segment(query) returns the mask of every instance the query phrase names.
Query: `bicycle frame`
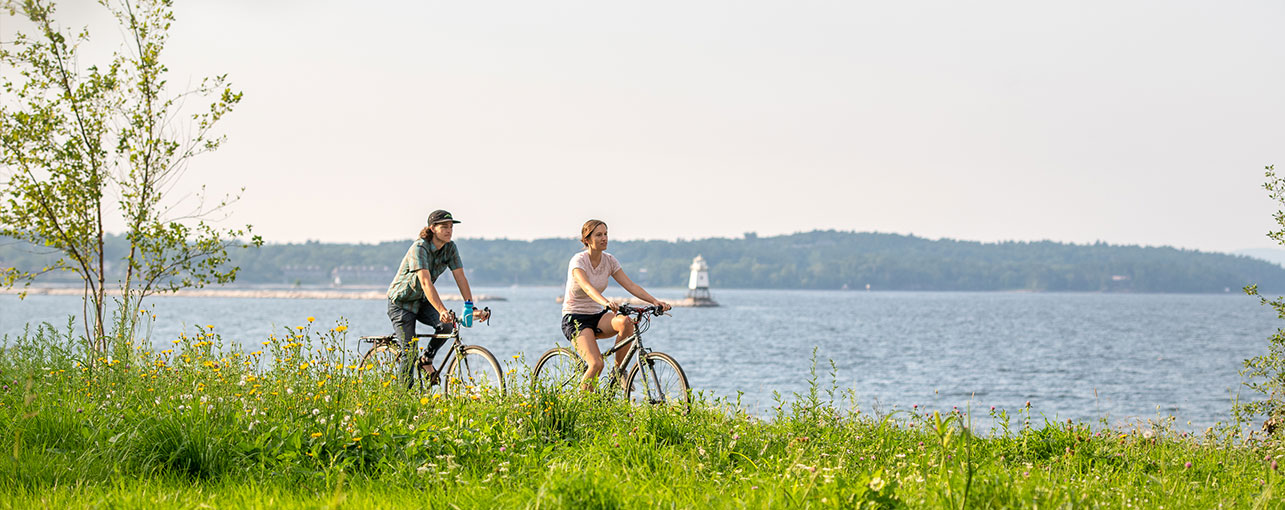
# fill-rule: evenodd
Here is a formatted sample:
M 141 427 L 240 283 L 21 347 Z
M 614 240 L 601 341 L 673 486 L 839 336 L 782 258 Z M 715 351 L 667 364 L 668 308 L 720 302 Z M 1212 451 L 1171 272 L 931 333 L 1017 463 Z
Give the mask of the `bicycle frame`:
M 642 333 L 649 329 L 650 317 L 644 320 L 641 309 L 636 318 L 630 318 L 634 323 L 634 333 L 623 342 L 618 342 L 602 354 L 604 368 L 608 365 L 611 356 L 627 345 L 629 349 L 618 370 L 611 369 L 607 379 L 606 387 L 623 386 L 627 382 L 622 378 L 627 378 L 631 363 L 637 363 L 642 379 L 643 389 L 648 399 L 653 399 L 653 387 L 656 392 L 660 392 L 660 385 L 651 366 L 642 361 L 650 351 L 642 343 Z M 579 356 L 578 350 L 572 350 Z
M 627 373 L 627 369 L 631 363 L 636 362 L 636 355 L 640 358 L 647 352 L 642 346 L 641 336 L 636 329 L 634 333 L 625 342 L 621 342 L 614 345 L 605 352 L 602 353 L 604 367 L 608 366 L 611 356 L 625 346 L 629 346 L 629 350 L 626 354 L 619 371 L 615 370 L 611 370 L 607 383 L 610 387 L 624 382 L 615 379 L 622 373 Z M 614 362 L 610 363 L 614 366 Z

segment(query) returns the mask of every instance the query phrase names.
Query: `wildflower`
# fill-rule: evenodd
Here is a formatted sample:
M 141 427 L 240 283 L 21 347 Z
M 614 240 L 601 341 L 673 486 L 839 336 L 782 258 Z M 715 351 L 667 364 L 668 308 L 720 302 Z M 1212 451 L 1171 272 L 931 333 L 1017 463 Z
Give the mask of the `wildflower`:
M 881 490 L 886 484 L 886 483 L 881 477 L 877 476 L 870 480 L 869 485 L 870 489 L 877 492 Z
M 264 341 L 263 340 L 262 345 L 267 346 L 270 344 L 270 341 Z
M 426 397 L 422 397 L 420 400 L 420 404 L 422 405 L 426 405 L 429 403 L 429 399 Z M 384 384 L 387 385 L 387 383 Z
M 338 332 L 342 333 L 345 332 L 348 328 L 349 327 L 342 325 L 341 325 L 337 327 L 336 326 L 335 331 Z
M 506 448 L 503 446 L 502 445 L 499 449 L 499 453 L 500 451 L 502 453 L 506 451 Z
M 311 323 L 315 321 L 315 317 L 310 316 L 308 317 L 307 318 L 307 322 Z
M 1192 463 L 1188 461 L 1189 462 L 1185 462 L 1184 467 L 1189 469 L 1190 468 L 1192 467 Z
M 315 432 L 310 435 L 313 438 L 317 438 L 322 436 L 323 434 L 320 432 Z

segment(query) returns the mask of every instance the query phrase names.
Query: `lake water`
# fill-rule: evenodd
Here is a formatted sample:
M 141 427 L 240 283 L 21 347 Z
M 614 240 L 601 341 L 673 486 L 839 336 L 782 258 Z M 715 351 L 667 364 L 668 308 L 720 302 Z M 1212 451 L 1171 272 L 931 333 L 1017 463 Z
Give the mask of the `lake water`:
M 836 363 L 839 388 L 854 390 L 864 411 L 906 409 L 914 405 L 947 410 L 954 406 L 984 411 L 993 405 L 1014 412 L 1029 400 L 1037 416 L 1125 424 L 1162 415 L 1178 416 L 1178 426 L 1192 431 L 1228 419 L 1233 394 L 1241 390 L 1239 371 L 1245 358 L 1267 352 L 1266 339 L 1281 323 L 1270 310 L 1245 295 L 1158 295 L 715 290 L 719 308 L 675 309 L 673 316 L 655 320 L 645 336 L 647 347 L 672 354 L 682 365 L 694 389 L 734 398 L 741 391 L 743 405 L 761 412 L 774 406 L 773 393 L 807 392 L 812 350 L 817 349 L 819 384 L 829 387 L 829 359 Z M 368 300 L 302 300 L 163 297 L 152 302 L 159 319 L 150 338 L 167 343 L 196 324 L 213 324 L 226 341 L 240 342 L 252 351 L 272 332 L 303 324 L 312 315 L 327 329 L 342 317 L 349 320 L 351 347 L 357 349 L 357 336 L 391 333 L 384 302 Z M 474 292 L 508 299 L 481 303 L 496 311 L 492 323 L 466 330 L 465 342 L 484 345 L 501 359 L 523 352 L 530 363 L 560 340 L 558 288 L 479 288 Z M 29 296 L 24 302 L 11 295 L 0 295 L 0 335 L 20 334 L 24 324 L 46 321 L 62 324 L 81 308 L 78 296 Z M 682 297 L 682 289 L 660 289 L 653 292 L 661 299 Z

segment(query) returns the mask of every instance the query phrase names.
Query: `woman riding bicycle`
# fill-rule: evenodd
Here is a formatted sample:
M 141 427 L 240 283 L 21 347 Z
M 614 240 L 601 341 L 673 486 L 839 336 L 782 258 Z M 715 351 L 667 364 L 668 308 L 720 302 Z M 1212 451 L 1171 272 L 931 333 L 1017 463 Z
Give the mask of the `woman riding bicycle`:
M 410 375 L 416 359 L 411 353 L 416 321 L 436 328 L 452 323 L 455 319 L 443 303 L 434 285 L 439 275 L 449 268 L 465 302 L 464 313 L 459 317 L 465 326 L 471 325 L 474 313 L 471 290 L 464 272 L 458 251 L 453 241 L 453 225 L 459 223 L 448 211 L 436 210 L 429 215 L 427 223 L 406 253 L 388 290 L 388 312 L 400 345 L 404 353 L 398 372 L 409 388 L 413 381 Z M 424 354 L 429 362 L 425 368 L 430 374 L 435 371 L 430 362 L 445 340 L 433 338 Z M 487 318 L 484 311 L 477 311 L 477 320 L 483 321 Z
M 569 263 L 567 281 L 562 310 L 562 329 L 567 339 L 574 344 L 578 352 L 588 365 L 580 385 L 583 390 L 589 391 L 603 367 L 602 356 L 596 341 L 615 336 L 618 343 L 633 335 L 634 324 L 625 315 L 617 315 L 618 306 L 601 295 L 609 283 L 609 277 L 614 278 L 620 286 L 636 297 L 666 310 L 670 309 L 670 305 L 653 297 L 628 277 L 615 257 L 605 251 L 608 244 L 607 224 L 593 218 L 583 225 L 580 240 L 586 249 L 572 257 Z M 617 351 L 614 370 L 619 370 L 629 349 L 623 348 Z

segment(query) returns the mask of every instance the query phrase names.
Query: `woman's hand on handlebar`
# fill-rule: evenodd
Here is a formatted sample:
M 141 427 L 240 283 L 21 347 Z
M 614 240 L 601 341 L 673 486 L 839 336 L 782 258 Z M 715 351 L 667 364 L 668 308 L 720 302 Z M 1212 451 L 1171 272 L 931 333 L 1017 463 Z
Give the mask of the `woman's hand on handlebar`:
M 668 311 L 672 309 L 672 306 L 668 303 L 663 301 L 657 300 L 653 305 L 661 308 L 660 312 L 663 313 Z
M 480 322 L 484 322 L 488 321 L 491 315 L 491 312 L 489 308 L 485 308 L 481 309 L 474 309 L 473 314 L 475 321 Z

